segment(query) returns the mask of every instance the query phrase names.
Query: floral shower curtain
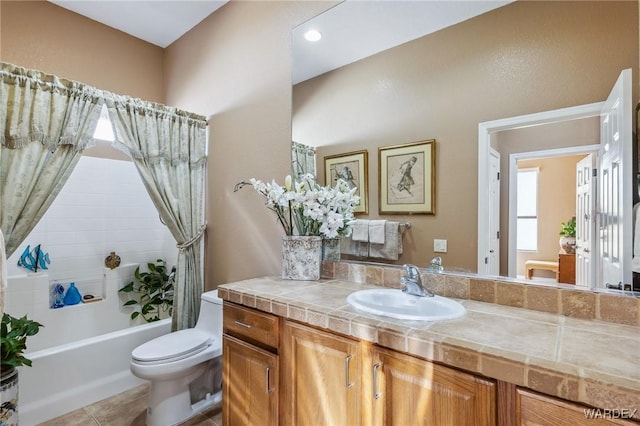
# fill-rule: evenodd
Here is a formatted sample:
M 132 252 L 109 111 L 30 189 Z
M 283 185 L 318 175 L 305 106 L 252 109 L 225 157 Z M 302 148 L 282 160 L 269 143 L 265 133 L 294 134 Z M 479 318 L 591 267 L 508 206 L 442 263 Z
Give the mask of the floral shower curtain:
M 105 98 L 117 143 L 122 144 L 130 154 L 141 176 L 146 188 L 162 219 L 178 243 L 179 250 L 174 291 L 173 330 L 194 327 L 199 314 L 200 298 L 204 288 L 201 260 L 202 248 L 201 240 L 206 228 L 204 221 L 204 200 L 206 169 L 206 121 L 204 117 L 161 105 L 130 98 L 113 95 Z
M 6 242 L 6 255 L 10 256 L 36 225 L 63 187 L 85 148 L 93 141 L 93 136 L 100 114 L 103 92 L 88 86 L 34 70 L 26 69 L 0 61 L 0 226 Z

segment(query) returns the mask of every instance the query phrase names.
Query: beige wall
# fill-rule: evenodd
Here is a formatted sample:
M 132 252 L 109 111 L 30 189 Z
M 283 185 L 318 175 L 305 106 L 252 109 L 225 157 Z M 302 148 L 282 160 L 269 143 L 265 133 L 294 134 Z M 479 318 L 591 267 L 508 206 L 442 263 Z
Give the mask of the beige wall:
M 518 169 L 539 168 L 538 181 L 538 252 L 531 252 L 517 251 L 517 275 L 524 276 L 524 262 L 531 259 L 540 260 L 558 261 L 559 245 L 559 234 L 562 222 L 567 222 L 576 215 L 576 165 L 586 155 L 574 155 L 568 156 L 518 161 Z M 540 271 L 536 271 L 536 275 L 541 275 Z M 547 276 L 555 278 L 554 274 Z
M 163 49 L 91 20 L 45 1 L 13 1 L 1 0 L 0 5 L 0 60 L 29 68 L 37 69 L 66 78 L 80 81 L 93 86 L 120 94 L 157 102 L 164 102 L 163 73 Z
M 437 140 L 436 216 L 384 217 L 411 221 L 412 227 L 405 243 L 405 253 L 399 262 L 411 262 L 423 266 L 433 255 L 433 239 L 447 239 L 449 252 L 442 255 L 444 266 L 476 271 L 477 231 L 477 163 L 478 123 L 492 120 L 605 100 L 622 69 L 634 68 L 634 104 L 638 97 L 638 2 L 554 2 L 520 1 L 297 85 L 294 89 L 293 140 L 318 147 L 319 176 L 324 176 L 323 157 L 367 148 L 369 155 L 369 217 L 378 217 L 378 147 L 430 139 Z
M 206 289 L 221 283 L 264 275 L 280 273 L 281 255 L 280 238 L 284 231 L 277 225 L 275 215 L 266 209 L 263 199 L 250 188 L 233 193 L 235 183 L 254 177 L 267 180 L 276 179 L 281 182 L 290 171 L 291 111 L 291 31 L 293 27 L 332 5 L 327 2 L 255 2 L 231 1 L 167 49 L 166 62 L 167 103 L 204 115 L 209 117 L 209 146 L 207 220 L 209 225 L 206 240 L 207 255 L 205 264 Z

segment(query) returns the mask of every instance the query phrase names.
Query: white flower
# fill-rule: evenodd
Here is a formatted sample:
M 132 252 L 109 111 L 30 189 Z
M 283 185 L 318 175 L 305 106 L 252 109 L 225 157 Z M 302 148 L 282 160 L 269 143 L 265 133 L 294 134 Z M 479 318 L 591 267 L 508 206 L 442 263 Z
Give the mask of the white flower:
M 284 188 L 274 181 L 267 183 L 251 178 L 250 182 L 254 189 L 266 198 L 266 206 L 275 212 L 287 235 L 318 235 L 330 238 L 350 235 L 354 216 L 354 210 L 359 202 L 359 197 L 355 195 L 357 188 L 350 189 L 346 182 L 340 179 L 336 183 L 335 187 L 323 187 L 317 184 L 313 175 L 305 174 L 299 181 L 292 184 L 291 176 L 286 176 Z

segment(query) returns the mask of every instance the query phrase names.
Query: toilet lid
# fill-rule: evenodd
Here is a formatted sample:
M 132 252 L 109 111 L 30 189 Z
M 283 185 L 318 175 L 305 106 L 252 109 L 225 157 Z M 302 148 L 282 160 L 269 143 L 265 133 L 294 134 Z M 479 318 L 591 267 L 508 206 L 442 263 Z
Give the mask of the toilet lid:
M 183 358 L 195 352 L 199 352 L 207 347 L 212 342 L 212 336 L 202 331 L 193 328 L 178 331 L 161 336 L 139 346 L 132 351 L 132 355 L 133 359 L 143 362 L 148 362 L 168 360 L 175 358 Z

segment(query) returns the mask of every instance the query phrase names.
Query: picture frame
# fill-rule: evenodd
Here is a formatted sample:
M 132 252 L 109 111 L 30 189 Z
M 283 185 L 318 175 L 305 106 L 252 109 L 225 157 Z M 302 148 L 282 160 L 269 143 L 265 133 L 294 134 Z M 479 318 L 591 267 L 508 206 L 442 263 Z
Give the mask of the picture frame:
M 358 188 L 355 194 L 360 197 L 360 204 L 354 209 L 354 214 L 368 214 L 368 151 L 364 150 L 328 156 L 324 156 L 325 178 L 325 185 L 333 186 L 338 178 L 342 178 L 351 186 L 355 186 Z
M 379 214 L 424 214 L 435 215 L 436 143 L 435 139 L 378 148 L 378 154 L 379 165 Z

